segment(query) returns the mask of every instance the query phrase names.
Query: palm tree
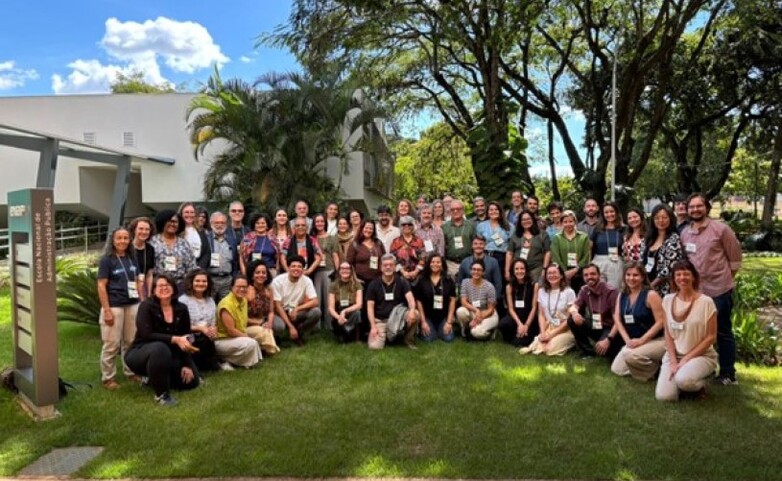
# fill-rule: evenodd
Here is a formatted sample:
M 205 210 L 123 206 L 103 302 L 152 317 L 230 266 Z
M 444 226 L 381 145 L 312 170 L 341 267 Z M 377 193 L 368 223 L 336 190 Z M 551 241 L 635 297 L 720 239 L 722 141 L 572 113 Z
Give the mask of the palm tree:
M 367 146 L 359 140 L 367 137 L 366 128 L 380 114 L 376 108 L 363 106 L 355 89 L 335 81 L 316 80 L 297 74 L 269 74 L 262 77 L 252 86 L 239 80 L 222 81 L 216 70 L 203 92 L 192 101 L 187 113 L 192 143 L 197 159 L 206 158 L 213 148 L 217 151 L 206 174 L 204 189 L 207 196 L 214 200 L 242 199 L 258 206 L 272 207 L 276 206 L 291 207 L 297 198 L 306 198 L 317 204 L 336 197 L 339 192 L 341 179 L 335 184 L 326 173 L 327 159 L 335 157 L 340 160 L 340 174 L 345 173 L 347 154 Z

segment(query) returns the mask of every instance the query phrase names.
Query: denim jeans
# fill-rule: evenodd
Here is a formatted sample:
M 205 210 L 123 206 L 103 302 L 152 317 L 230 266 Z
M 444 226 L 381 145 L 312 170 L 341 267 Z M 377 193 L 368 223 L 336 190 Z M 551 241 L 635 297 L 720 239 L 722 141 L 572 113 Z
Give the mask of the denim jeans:
M 432 342 L 439 338 L 446 342 L 453 342 L 455 335 L 454 337 L 453 327 L 449 334 L 444 334 L 444 329 L 446 322 L 445 320 L 438 325 L 440 326 L 436 326 L 432 320 L 426 317 L 425 321 L 429 327 L 429 335 L 427 336 L 424 335 L 422 330 L 419 331 L 419 338 L 426 342 Z
M 736 344 L 732 328 L 732 322 L 731 318 L 733 305 L 733 291 L 732 289 L 722 294 L 712 298 L 715 304 L 717 311 L 717 348 L 719 357 L 720 375 L 735 375 Z

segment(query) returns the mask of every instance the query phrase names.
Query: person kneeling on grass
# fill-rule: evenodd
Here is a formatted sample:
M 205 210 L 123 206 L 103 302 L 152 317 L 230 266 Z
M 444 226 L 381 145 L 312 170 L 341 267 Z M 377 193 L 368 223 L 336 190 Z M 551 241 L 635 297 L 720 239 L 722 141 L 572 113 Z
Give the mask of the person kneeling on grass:
M 462 337 L 484 340 L 489 338 L 493 331 L 498 326 L 499 318 L 496 309 L 497 300 L 495 287 L 484 278 L 484 264 L 482 260 L 473 260 L 470 269 L 471 278 L 462 280 L 461 287 L 461 305 L 456 312 L 457 322 L 461 325 Z
M 674 293 L 666 295 L 663 301 L 663 309 L 666 317 L 665 330 L 666 353 L 663 358 L 655 392 L 656 399 L 662 401 L 677 401 L 680 397 L 680 393 L 687 393 L 701 399 L 705 398 L 707 381 L 718 367 L 718 355 L 713 345 L 717 337 L 717 310 L 713 300 L 699 291 L 700 276 L 693 264 L 686 260 L 675 262 L 671 269 Z
M 155 402 L 165 406 L 174 406 L 177 402 L 170 394 L 171 388 L 182 389 L 192 389 L 198 386 L 200 381 L 197 368 L 190 354 L 196 350 L 188 338 L 191 327 L 188 308 L 177 300 L 177 290 L 174 278 L 167 274 L 158 274 L 153 283 L 153 295 L 140 305 L 136 318 L 136 335 L 132 345 L 125 357 L 125 361 L 132 370 L 139 375 L 148 377 L 148 382 L 155 391 Z
M 276 315 L 274 323 L 274 329 L 280 331 L 288 328 L 291 339 L 300 347 L 304 342 L 303 334 L 316 327 L 320 322 L 322 314 L 318 307 L 319 303 L 313 281 L 308 277 L 303 275 L 304 271 L 305 261 L 301 256 L 293 255 L 287 258 L 287 265 L 288 271 L 275 277 L 271 285 Z
M 419 319 L 410 285 L 402 276 L 395 273 L 396 259 L 393 254 L 386 254 L 381 257 L 381 277 L 371 282 L 367 290 L 367 313 L 370 324 L 370 332 L 368 342 L 369 349 L 382 350 L 386 343 L 395 341 L 403 337 L 406 345 L 411 348 L 415 348 L 414 340 Z
M 540 333 L 528 347 L 523 347 L 519 350 L 519 354 L 544 354 L 550 356 L 561 356 L 568 352 L 575 344 L 575 340 L 567 325 L 567 311 L 569 307 L 576 299 L 575 293 L 568 285 L 564 270 L 558 264 L 551 264 L 544 269 L 542 276 L 542 286 L 538 289 L 537 316 Z
M 247 298 L 248 282 L 245 276 L 239 275 L 232 280 L 230 293 L 219 302 L 217 309 L 217 326 L 218 338 L 215 345 L 218 356 L 226 362 L 220 367 L 224 370 L 232 370 L 232 365 L 250 368 L 257 364 L 262 358 L 260 345 L 265 333 L 258 332 L 264 329 L 258 326 L 248 327 L 248 305 Z
M 612 363 L 611 370 L 616 374 L 622 376 L 632 375 L 635 379 L 642 381 L 651 380 L 658 370 L 666 348 L 663 336 L 664 316 L 660 296 L 649 286 L 644 266 L 637 262 L 631 262 L 625 267 L 623 292 L 619 297 L 615 308 L 614 321 L 625 344 Z

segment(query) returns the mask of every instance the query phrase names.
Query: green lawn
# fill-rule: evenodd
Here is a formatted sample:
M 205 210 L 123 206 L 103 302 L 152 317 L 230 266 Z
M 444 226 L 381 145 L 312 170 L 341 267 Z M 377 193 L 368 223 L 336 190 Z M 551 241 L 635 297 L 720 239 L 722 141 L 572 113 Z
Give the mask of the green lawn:
M 744 256 L 742 263 L 742 268 L 740 272 L 759 274 L 767 273 L 770 271 L 775 273 L 782 271 L 782 257 L 764 257 Z
M 725 480 L 773 480 L 782 474 L 782 369 L 740 367 L 741 387 L 714 388 L 708 401 L 661 404 L 653 399 L 653 385 L 613 377 L 602 360 L 582 361 L 576 356 L 554 359 L 522 357 L 500 342 L 422 346 L 416 351 L 392 347 L 376 354 L 359 345 L 339 346 L 323 335 L 301 349 L 289 348 L 257 369 L 210 375 L 206 387 L 177 395 L 181 405 L 171 409 L 155 406 L 150 392 L 128 384 L 112 394 L 98 387 L 72 393 L 58 405 L 62 418 L 35 424 L 22 413 L 8 392 L 0 392 L 0 476 L 10 476 L 54 447 L 104 446 L 106 451 L 78 473 L 80 477 L 103 478 L 208 476 L 373 476 L 396 477 Z M 65 379 L 98 383 L 99 334 L 96 327 L 62 323 L 60 330 L 60 373 Z M 0 365 L 11 364 L 7 291 L 0 296 Z

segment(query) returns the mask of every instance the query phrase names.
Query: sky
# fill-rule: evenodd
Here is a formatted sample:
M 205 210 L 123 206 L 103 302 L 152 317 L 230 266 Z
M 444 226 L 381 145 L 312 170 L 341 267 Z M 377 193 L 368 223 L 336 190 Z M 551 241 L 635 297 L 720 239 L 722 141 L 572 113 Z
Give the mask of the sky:
M 223 2 L 152 0 L 0 0 L 5 12 L 0 18 L 0 96 L 61 95 L 107 93 L 118 73 L 143 72 L 146 81 L 155 84 L 167 83 L 182 90 L 197 91 L 217 66 L 223 78 L 240 78 L 251 82 L 266 73 L 300 70 L 296 60 L 287 50 L 264 47 L 254 48 L 259 34 L 272 32 L 277 26 L 286 23 L 291 9 L 291 0 L 228 0 Z M 528 131 L 531 158 L 545 159 L 543 125 L 531 125 Z M 437 118 L 423 114 L 402 126 L 403 135 L 414 137 Z M 556 139 L 556 155 L 561 174 L 569 172 L 561 142 Z M 544 162 L 538 161 L 532 167 L 533 174 L 545 175 L 549 172 Z M 583 118 L 568 118 L 568 126 L 583 132 Z
M 175 86 L 186 85 L 188 90 L 196 90 L 211 74 L 216 64 L 224 78 L 238 77 L 251 81 L 269 71 L 284 72 L 298 69 L 296 61 L 287 51 L 268 48 L 254 48 L 256 37 L 286 22 L 290 11 L 290 0 L 230 0 L 226 2 L 147 0 L 3 0 L 4 15 L 0 16 L 0 96 L 106 93 L 118 72 L 127 74 L 135 70 L 143 72 L 146 81 L 157 84 L 168 82 Z

